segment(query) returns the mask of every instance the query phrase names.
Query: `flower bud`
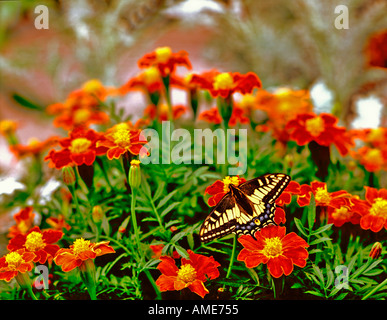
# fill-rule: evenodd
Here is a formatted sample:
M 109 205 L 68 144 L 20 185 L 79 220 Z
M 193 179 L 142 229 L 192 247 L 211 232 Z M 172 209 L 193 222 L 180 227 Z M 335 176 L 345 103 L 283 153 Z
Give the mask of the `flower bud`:
M 378 259 L 381 255 L 382 250 L 382 246 L 380 242 L 375 242 L 372 248 L 371 249 L 369 256 L 370 257 L 373 259 Z
M 73 186 L 75 184 L 76 178 L 74 170 L 71 166 L 66 166 L 62 168 L 62 174 L 63 180 L 66 185 L 71 185 Z
M 92 212 L 92 216 L 93 222 L 97 224 L 101 222 L 103 218 L 104 214 L 103 210 L 102 210 L 101 206 L 97 205 L 93 207 Z
M 129 175 L 128 178 L 130 187 L 133 189 L 133 188 L 137 188 L 140 186 L 141 182 L 141 175 L 140 164 L 140 160 L 133 160 L 129 163 L 131 164 L 129 171 Z

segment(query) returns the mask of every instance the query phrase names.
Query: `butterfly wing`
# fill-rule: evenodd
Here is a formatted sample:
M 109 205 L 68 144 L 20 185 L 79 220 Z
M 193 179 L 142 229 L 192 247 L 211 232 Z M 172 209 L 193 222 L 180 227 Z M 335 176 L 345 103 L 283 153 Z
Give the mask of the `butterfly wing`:
M 233 232 L 236 226 L 236 221 L 237 213 L 236 211 L 238 207 L 234 198 L 231 193 L 227 193 L 219 202 L 202 224 L 199 234 L 202 242 L 207 242 L 219 237 L 222 237 Z
M 242 184 L 235 188 L 235 192 L 230 192 L 225 195 L 204 221 L 199 233 L 201 241 L 206 242 L 210 241 L 216 238 L 222 237 L 233 232 L 239 234 L 248 234 L 253 235 L 257 229 L 260 229 L 266 226 L 274 223 L 275 201 L 286 187 L 290 181 L 290 177 L 284 174 L 268 174 L 263 176 L 250 180 Z

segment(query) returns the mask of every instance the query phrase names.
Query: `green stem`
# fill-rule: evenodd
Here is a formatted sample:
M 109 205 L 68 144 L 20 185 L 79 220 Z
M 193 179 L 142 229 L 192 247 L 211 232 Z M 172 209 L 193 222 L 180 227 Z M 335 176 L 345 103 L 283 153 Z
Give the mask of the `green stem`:
M 233 245 L 232 252 L 230 260 L 229 265 L 226 276 L 226 279 L 228 279 L 231 273 L 235 256 L 237 243 L 237 236 L 238 235 L 234 234 L 233 241 Z
M 369 293 L 362 297 L 362 300 L 366 300 L 367 299 L 373 294 L 383 287 L 383 286 L 387 285 L 387 279 L 385 279 L 385 280 L 373 288 Z
M 135 210 L 136 200 L 137 188 L 132 188 L 131 210 L 132 223 L 133 225 L 136 242 L 138 253 L 140 253 L 140 242 L 138 230 L 136 215 Z M 143 259 L 144 255 L 141 255 L 141 260 Z
M 161 300 L 161 294 L 159 289 L 152 276 L 149 271 L 150 270 L 144 270 L 144 271 L 156 293 L 157 298 L 155 299 L 157 300 Z

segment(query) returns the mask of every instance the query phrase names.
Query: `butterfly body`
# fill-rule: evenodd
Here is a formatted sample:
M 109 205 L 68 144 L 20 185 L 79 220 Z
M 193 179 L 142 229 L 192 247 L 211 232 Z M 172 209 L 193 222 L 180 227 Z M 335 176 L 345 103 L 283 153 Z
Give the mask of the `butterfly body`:
M 243 183 L 238 186 L 230 184 L 229 191 L 218 203 L 204 222 L 199 233 L 201 241 L 206 242 L 210 241 L 216 238 L 222 237 L 230 233 L 254 235 L 255 231 L 272 224 L 276 225 L 274 221 L 275 205 L 275 201 L 286 187 L 290 180 L 290 176 L 283 174 L 267 174 Z

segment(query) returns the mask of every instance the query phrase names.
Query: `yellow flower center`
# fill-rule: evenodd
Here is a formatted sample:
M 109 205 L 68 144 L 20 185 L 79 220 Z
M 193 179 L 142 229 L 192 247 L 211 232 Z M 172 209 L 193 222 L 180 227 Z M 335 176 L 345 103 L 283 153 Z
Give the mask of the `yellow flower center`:
M 365 162 L 370 163 L 372 163 L 376 165 L 379 164 L 380 166 L 383 162 L 382 153 L 380 149 L 369 149 L 367 153 L 365 154 L 364 158 Z
M 91 111 L 87 109 L 83 108 L 84 109 L 80 109 L 74 112 L 74 117 L 73 115 L 74 123 L 76 124 L 80 124 L 87 121 L 91 116 Z
M 306 120 L 305 125 L 306 125 L 306 129 L 311 135 L 315 137 L 319 135 L 320 133 L 324 131 L 325 128 L 323 119 L 320 117 L 316 117 L 311 119 Z
M 39 146 L 40 142 L 39 139 L 35 138 L 36 137 L 32 137 L 28 139 L 28 141 L 27 145 L 31 147 L 35 147 Z
M 320 205 L 323 204 L 328 204 L 330 202 L 330 198 L 331 198 L 329 193 L 326 189 L 321 187 L 322 188 L 317 188 L 315 196 L 316 201 L 320 203 Z
M 370 214 L 374 216 L 379 216 L 383 218 L 387 218 L 387 200 L 382 198 L 376 198 L 370 210 Z
M 215 75 L 213 86 L 215 90 L 221 90 L 230 89 L 232 88 L 234 84 L 232 76 L 228 73 L 222 73 L 216 76 Z
M 23 234 L 25 234 L 30 228 L 30 223 L 28 223 L 25 221 L 21 221 L 21 222 L 17 224 L 17 227 L 19 231 Z
M 190 84 L 191 80 L 193 76 L 193 75 L 192 73 L 188 73 L 184 76 L 183 81 L 185 85 L 186 85 Z
M 190 264 L 184 264 L 186 265 L 182 265 L 178 272 L 178 276 L 177 274 L 178 279 L 179 279 L 184 282 L 187 283 L 193 282 L 196 278 L 197 273 L 194 267 Z
M 170 58 L 172 54 L 172 52 L 171 48 L 167 47 L 160 47 L 155 50 L 157 62 L 162 63 L 166 63 Z
M 26 239 L 25 246 L 28 251 L 33 251 L 31 252 L 37 251 L 45 247 L 45 243 L 43 239 L 43 234 L 39 232 L 34 231 L 27 235 Z
M 279 97 L 287 97 L 292 94 L 290 93 L 292 92 L 289 88 L 283 87 L 282 88 L 278 88 L 275 92 L 275 95 Z
M 87 151 L 91 144 L 91 141 L 85 138 L 77 138 L 72 141 L 70 146 L 69 148 L 72 153 L 82 153 L 86 151 Z
M 379 127 L 380 128 L 376 128 L 372 129 L 368 135 L 368 140 L 373 143 L 376 142 L 382 141 L 384 136 L 384 132 L 383 128 Z
M 74 254 L 77 255 L 85 251 L 90 250 L 90 248 L 91 242 L 88 240 L 82 239 L 84 238 L 78 238 L 80 239 L 76 239 L 73 244 L 73 248 L 72 249 Z
M 0 122 L 0 133 L 4 134 L 5 135 L 13 132 L 16 130 L 17 126 L 16 122 L 15 122 L 11 120 L 3 120 L 1 121 Z
M 102 83 L 98 80 L 96 79 L 92 79 L 83 84 L 83 85 L 82 89 L 86 92 L 90 94 L 96 93 L 99 90 L 103 87 Z
M 115 143 L 119 146 L 123 148 L 124 148 L 128 147 L 131 143 L 130 142 L 131 135 L 129 130 L 127 129 L 127 125 L 125 128 L 121 126 L 119 127 L 118 127 L 112 135 L 112 137 Z
M 345 220 L 350 218 L 353 214 L 347 207 L 341 207 L 336 209 L 335 209 L 332 214 L 332 217 L 337 220 Z
M 149 85 L 156 82 L 160 80 L 160 74 L 159 70 L 155 67 L 149 67 L 151 68 L 147 68 L 143 73 L 143 77 L 145 84 Z
M 263 251 L 262 249 L 262 253 L 267 257 L 270 258 L 274 258 L 282 254 L 282 242 L 280 238 L 279 237 L 275 237 L 273 238 L 269 238 L 265 239 L 265 245 Z
M 252 109 L 255 105 L 256 99 L 253 95 L 249 94 L 245 94 L 242 98 L 240 102 L 239 101 L 239 105 L 242 109 L 246 110 Z
M 235 176 L 234 177 L 226 176 L 222 181 L 224 184 L 224 192 L 228 192 L 229 190 L 229 185 L 231 184 L 237 186 L 239 185 L 239 178 Z
M 19 253 L 15 252 L 11 252 L 5 256 L 5 260 L 8 265 L 8 269 L 9 268 L 12 270 L 16 270 L 21 264 L 25 262 L 21 255 Z

